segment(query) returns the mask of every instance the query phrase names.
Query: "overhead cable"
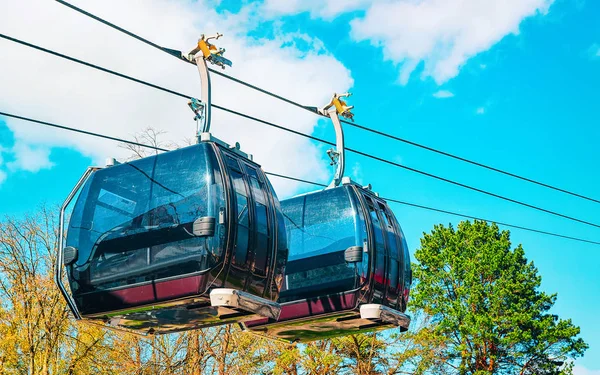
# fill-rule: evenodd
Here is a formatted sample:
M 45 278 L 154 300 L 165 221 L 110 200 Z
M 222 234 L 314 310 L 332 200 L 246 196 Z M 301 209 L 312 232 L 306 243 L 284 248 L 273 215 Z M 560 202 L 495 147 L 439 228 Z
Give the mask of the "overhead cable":
M 426 206 L 403 201 L 391 198 L 382 198 L 388 202 L 389 202 L 421 209 L 455 216 L 475 220 L 477 220 L 495 223 L 502 226 L 536 233 L 546 235 L 582 242 L 592 244 L 600 245 L 600 242 L 588 240 L 584 239 L 541 230 L 526 227 L 482 218 L 450 211 Z M 299 179 L 274 173 L 265 172 L 266 174 L 285 179 L 297 181 L 317 186 L 326 187 L 327 185 L 311 181 Z
M 600 245 L 600 242 L 560 234 L 512 224 L 510 224 L 478 217 L 435 208 L 403 201 L 391 198 L 382 198 L 387 201 L 403 205 L 465 218 L 495 223 L 502 226 L 533 232 L 540 234 L 597 245 Z M 6 112 L 0 111 L 0 115 L 51 127 L 110 140 L 155 150 L 166 152 L 170 150 L 156 146 L 141 143 L 125 139 L 87 131 L 80 129 L 56 124 L 14 114 Z M 327 185 L 312 181 L 271 172 L 265 172 L 267 175 L 322 187 Z
M 542 182 L 510 172 L 469 159 L 403 138 L 352 122 L 341 118 L 341 122 L 365 131 L 384 137 L 407 144 L 457 160 L 498 173 L 530 183 L 550 189 L 579 198 L 600 204 L 600 200 L 577 193 Z M 127 30 L 71 4 L 63 0 L 55 0 L 59 3 L 125 34 L 170 55 L 174 56 L 174 50 L 161 46 L 153 42 Z M 315 111 L 315 107 L 307 106 L 301 104 L 297 102 L 224 73 L 218 70 L 209 68 L 211 72 L 232 81 L 302 109 L 323 117 L 322 113 Z
M 554 211 L 494 193 L 427 172 L 403 165 L 362 151 L 347 147 L 346 150 L 371 159 L 435 179 L 503 200 L 562 218 L 595 227 L 600 229 L 600 225 Z M 123 74 L 110 69 L 104 68 L 94 64 L 78 59 L 2 34 L 0 34 L 0 38 L 6 39 L 25 46 L 93 68 L 119 77 L 184 98 L 188 99 L 194 96 L 188 95 Z M 212 107 L 226 112 L 288 132 L 316 141 L 335 146 L 333 142 L 307 134 L 237 111 L 212 103 Z

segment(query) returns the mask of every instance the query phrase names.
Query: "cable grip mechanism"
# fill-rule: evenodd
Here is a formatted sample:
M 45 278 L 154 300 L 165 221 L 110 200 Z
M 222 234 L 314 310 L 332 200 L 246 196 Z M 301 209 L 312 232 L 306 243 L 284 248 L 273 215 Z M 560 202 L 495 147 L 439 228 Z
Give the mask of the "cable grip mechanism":
M 192 97 L 188 102 L 189 108 L 193 111 L 195 115 L 193 119 L 197 123 L 196 134 L 198 140 L 199 140 L 202 132 L 201 131 L 199 124 L 203 124 L 203 131 L 205 126 L 205 103 L 198 99 Z
M 338 164 L 340 157 L 340 152 L 334 149 L 328 149 L 326 152 L 330 159 L 330 165 L 333 166 Z
M 338 115 L 343 117 L 354 122 L 354 115 L 351 111 L 355 106 L 348 106 L 346 102 L 340 98 L 349 97 L 352 95 L 350 92 L 340 94 L 334 93 L 333 97 L 328 105 L 318 111 L 323 115 L 328 116 L 328 110 L 333 107 Z
M 223 70 L 227 66 L 232 67 L 232 62 L 222 56 L 227 51 L 223 48 L 218 48 L 213 44 L 208 41 L 212 40 L 216 40 L 220 38 L 223 34 L 218 33 L 215 35 L 206 37 L 203 33 L 198 41 L 197 46 L 188 54 L 187 59 L 193 62 L 195 61 L 195 56 L 198 52 L 202 52 L 202 55 L 205 60 L 210 62 L 215 65 L 220 66 Z

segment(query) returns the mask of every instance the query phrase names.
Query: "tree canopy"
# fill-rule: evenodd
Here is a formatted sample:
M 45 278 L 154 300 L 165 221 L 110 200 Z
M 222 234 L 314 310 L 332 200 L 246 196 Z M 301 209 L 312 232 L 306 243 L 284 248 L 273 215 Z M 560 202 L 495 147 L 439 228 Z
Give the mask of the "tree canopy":
M 0 221 L 0 374 L 46 375 L 55 374 L 141 375 L 160 374 L 353 374 L 364 375 L 387 374 L 523 374 L 570 374 L 569 360 L 583 354 L 587 346 L 578 336 L 579 327 L 550 313 L 556 297 L 540 291 L 541 279 L 534 265 L 526 260 L 521 245 L 512 250 L 508 232 L 500 232 L 496 226 L 480 222 L 462 222 L 457 228 L 438 226 L 429 234 L 424 235 L 413 266 L 416 283 L 409 306 L 413 319 L 411 331 L 405 334 L 395 330 L 343 337 L 304 345 L 291 345 L 270 341 L 242 332 L 234 326 L 224 326 L 144 339 L 77 322 L 72 319 L 52 279 L 57 243 L 57 209 L 41 208 L 37 213 L 17 218 L 7 217 Z
M 578 336 L 581 330 L 568 319 L 561 319 L 550 311 L 556 300 L 556 294 L 550 295 L 540 290 L 541 277 L 533 263 L 528 261 L 521 245 L 511 248 L 510 231 L 500 231 L 497 225 L 479 221 L 472 222 L 467 221 L 459 223 L 458 227 L 438 225 L 421 239 L 421 245 L 415 254 L 417 263 L 413 265 L 415 280 L 411 304 L 413 310 L 421 310 L 429 323 L 415 334 L 422 349 L 433 350 L 437 354 L 432 358 L 427 358 L 428 365 L 420 368 L 436 368 L 440 371 L 456 374 L 571 374 L 570 359 L 583 355 L 588 346 Z

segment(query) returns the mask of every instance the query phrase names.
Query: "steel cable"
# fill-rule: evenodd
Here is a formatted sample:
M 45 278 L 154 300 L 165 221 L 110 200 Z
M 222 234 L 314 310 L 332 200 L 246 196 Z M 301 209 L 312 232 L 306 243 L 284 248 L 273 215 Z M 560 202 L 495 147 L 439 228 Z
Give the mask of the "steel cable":
M 407 144 L 454 159 L 514 178 L 579 198 L 600 204 L 600 200 L 577 193 L 545 183 L 510 172 L 472 160 L 447 152 L 406 139 L 352 122 L 340 118 L 341 122 L 356 128 L 384 137 Z M 173 50 L 161 46 L 140 36 L 122 28 L 114 24 L 73 5 L 63 0 L 56 0 L 57 2 L 91 18 L 159 50 L 173 56 Z M 325 117 L 314 109 L 316 107 L 306 106 L 277 94 L 224 73 L 218 70 L 209 68 L 212 73 L 287 103 L 320 116 Z
M 494 193 L 427 172 L 410 167 L 358 150 L 351 148 L 345 148 L 350 152 L 409 171 L 474 191 L 503 200 L 562 218 L 583 224 L 595 227 L 600 229 L 600 225 L 584 220 L 567 215 Z M 187 99 L 194 97 L 150 83 L 82 60 L 17 39 L 0 33 L 0 38 L 8 40 L 25 46 L 93 68 L 119 77 Z M 257 118 L 216 104 L 211 104 L 214 108 L 279 129 L 316 141 L 335 146 L 334 143 L 326 140 Z
M 474 216 L 462 214 L 450 211 L 407 202 L 391 198 L 382 198 L 388 201 L 403 205 L 465 218 L 495 223 L 503 226 L 532 232 L 590 244 L 600 245 L 600 242 L 560 234 L 521 226 L 482 218 Z M 117 137 L 114 137 L 98 133 L 91 132 L 76 128 L 56 124 L 14 114 L 0 111 L 0 115 L 51 127 L 83 134 L 137 146 L 165 152 L 169 151 L 168 149 L 132 141 Z M 274 177 L 286 179 L 322 187 L 326 187 L 326 185 L 317 182 L 272 172 L 265 172 L 266 174 Z

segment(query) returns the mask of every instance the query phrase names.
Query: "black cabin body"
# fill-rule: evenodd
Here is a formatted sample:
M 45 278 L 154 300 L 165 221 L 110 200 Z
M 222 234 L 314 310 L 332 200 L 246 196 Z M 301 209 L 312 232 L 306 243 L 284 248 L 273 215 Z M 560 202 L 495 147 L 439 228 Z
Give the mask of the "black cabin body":
M 279 202 L 271 185 L 261 168 L 244 154 L 210 137 L 200 144 L 89 172 L 70 215 L 62 256 L 67 272 L 76 316 L 143 333 L 165 333 L 241 321 L 253 317 L 277 317 L 279 313 L 278 298 L 287 256 L 285 226 Z
M 253 332 L 289 342 L 305 342 L 343 335 L 397 327 L 405 332 L 411 320 L 405 313 L 412 277 L 408 248 L 401 227 L 386 202 L 375 194 L 345 178 L 342 185 L 303 195 L 282 201 L 290 250 L 284 281 L 279 300 L 283 309 L 278 320 L 264 318 L 245 322 L 245 327 Z

